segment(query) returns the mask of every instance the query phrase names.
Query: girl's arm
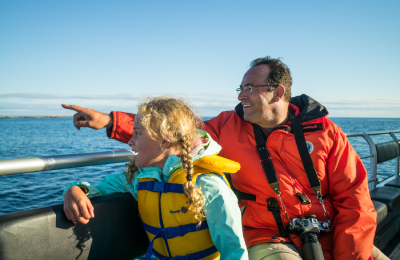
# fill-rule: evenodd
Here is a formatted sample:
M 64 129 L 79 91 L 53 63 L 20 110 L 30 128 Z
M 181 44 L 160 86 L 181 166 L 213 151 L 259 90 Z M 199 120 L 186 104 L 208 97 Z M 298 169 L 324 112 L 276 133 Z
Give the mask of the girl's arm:
M 136 175 L 135 173 L 131 183 L 127 185 L 126 182 L 126 175 L 122 173 L 119 174 L 111 175 L 104 177 L 99 184 L 95 186 L 90 185 L 88 182 L 75 182 L 69 185 L 64 191 L 64 211 L 68 219 L 75 222 L 79 222 L 83 224 L 87 224 L 91 218 L 94 218 L 94 209 L 89 198 L 116 193 L 130 192 L 136 199 L 134 188 Z
M 138 174 L 134 174 L 133 178 L 130 184 L 127 185 L 126 180 L 126 176 L 124 173 L 116 174 L 109 175 L 105 177 L 101 180 L 99 184 L 95 185 L 94 186 L 87 182 L 74 182 L 69 185 L 64 189 L 64 195 L 68 189 L 73 186 L 80 186 L 84 188 L 86 194 L 88 198 L 91 198 L 106 195 L 117 193 L 131 192 L 133 195 L 134 189 L 134 185 L 137 175 Z
M 215 175 L 208 174 L 206 175 L 202 175 L 197 178 L 196 184 L 201 190 L 206 200 L 204 206 L 205 213 L 212 240 L 221 255 L 221 259 L 233 259 L 248 260 L 248 255 L 246 245 L 243 236 L 242 229 L 241 216 L 237 199 L 233 192 L 223 180 Z
M 63 208 L 67 218 L 74 222 L 79 222 L 83 224 L 87 224 L 89 222 L 90 218 L 94 218 L 94 209 L 89 199 L 81 189 L 80 187 L 76 186 L 71 186 L 64 194 L 64 201 Z

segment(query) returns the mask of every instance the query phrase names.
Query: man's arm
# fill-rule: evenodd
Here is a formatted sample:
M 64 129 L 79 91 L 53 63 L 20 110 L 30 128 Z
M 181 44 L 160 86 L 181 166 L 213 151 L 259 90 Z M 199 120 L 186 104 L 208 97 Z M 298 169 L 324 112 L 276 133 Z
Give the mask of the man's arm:
M 129 141 L 132 136 L 133 132 L 133 123 L 136 115 L 129 113 L 114 111 L 113 110 L 110 114 L 112 124 L 107 129 L 107 135 L 110 139 L 114 139 L 121 142 L 126 143 Z M 221 113 L 217 116 L 209 120 L 205 121 L 203 127 L 206 132 L 218 143 L 219 139 L 220 130 L 228 119 L 234 114 L 234 111 L 226 111 Z
M 111 127 L 107 127 L 107 135 L 110 139 L 114 139 L 123 143 L 128 143 L 128 142 L 131 138 L 133 134 L 133 126 L 134 120 L 136 115 L 135 114 L 113 111 L 109 114 L 112 119 L 112 123 Z
M 62 104 L 62 108 L 73 110 L 77 112 L 73 117 L 73 121 L 74 125 L 78 130 L 82 127 L 87 127 L 98 130 L 107 126 L 107 135 L 110 139 L 114 139 L 121 142 L 126 143 L 129 141 L 133 133 L 133 123 L 135 118 L 135 114 L 113 111 L 109 114 L 102 113 L 98 111 L 73 105 Z M 205 121 L 204 130 L 208 132 L 214 140 L 218 142 L 220 130 L 228 119 L 234 115 L 234 111 L 226 111 L 221 113 L 216 117 L 212 118 L 211 120 Z
M 92 109 L 84 108 L 79 106 L 73 105 L 62 104 L 62 108 L 73 110 L 77 112 L 73 117 L 73 124 L 79 131 L 81 127 L 88 127 L 97 130 L 106 127 L 107 129 L 107 136 L 112 139 L 115 139 L 121 142 L 126 143 L 129 141 L 133 133 L 132 127 L 135 116 L 134 114 L 119 112 L 112 111 L 109 115 Z
M 132 136 L 133 132 L 133 123 L 135 118 L 135 114 L 114 111 L 110 113 L 111 119 L 112 117 L 111 123 L 112 122 L 111 126 L 107 128 L 107 135 L 110 139 L 114 139 L 121 142 L 126 143 L 129 141 Z M 212 138 L 218 143 L 220 130 L 225 122 L 229 119 L 229 117 L 233 115 L 233 111 L 226 111 L 228 112 L 223 112 L 216 117 L 213 118 L 204 122 L 204 130 L 209 133 Z
M 368 259 L 371 255 L 376 227 L 376 213 L 369 194 L 367 173 L 359 157 L 349 143 L 347 138 L 340 128 L 337 127 L 334 143 L 328 157 L 326 166 L 329 180 L 329 195 L 338 213 L 333 221 L 334 231 L 334 259 Z

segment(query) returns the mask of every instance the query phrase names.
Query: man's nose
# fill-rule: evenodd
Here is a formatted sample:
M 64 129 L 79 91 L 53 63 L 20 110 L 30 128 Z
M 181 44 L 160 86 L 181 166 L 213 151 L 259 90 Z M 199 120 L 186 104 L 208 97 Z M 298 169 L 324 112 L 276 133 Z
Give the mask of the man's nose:
M 128 145 L 132 147 L 134 144 L 133 138 L 132 138 L 128 141 Z
M 246 95 L 244 91 L 241 91 L 238 96 L 238 100 L 241 101 L 245 99 L 246 99 Z

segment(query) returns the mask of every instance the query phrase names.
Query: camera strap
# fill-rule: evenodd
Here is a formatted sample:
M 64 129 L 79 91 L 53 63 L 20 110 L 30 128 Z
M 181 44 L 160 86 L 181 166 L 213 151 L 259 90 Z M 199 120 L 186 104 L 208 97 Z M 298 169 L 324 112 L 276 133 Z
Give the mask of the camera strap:
M 301 125 L 298 119 L 290 112 L 289 115 L 295 139 L 302 163 L 308 179 L 311 188 L 317 196 L 317 197 L 321 196 L 322 198 L 321 191 L 321 185 L 317 174 L 308 151 L 307 145 Z
M 288 237 L 288 235 L 283 225 L 281 217 L 277 199 L 273 197 L 267 199 L 267 208 L 272 214 L 274 218 L 278 228 L 279 233 L 281 237 Z
M 329 212 L 327 212 L 325 207 L 321 190 L 321 185 L 316 171 L 307 147 L 306 141 L 304 135 L 302 127 L 297 117 L 296 117 L 289 111 L 289 115 L 295 139 L 302 163 L 312 190 L 313 190 L 322 206 L 324 211 L 324 215 L 326 219 L 330 230 L 331 224 Z
M 294 226 L 287 213 L 286 208 L 283 202 L 281 197 L 281 193 L 279 189 L 279 181 L 272 163 L 272 161 L 267 149 L 266 144 L 266 140 L 268 137 L 259 125 L 251 123 L 254 132 L 256 143 L 256 147 L 260 157 L 260 161 L 262 165 L 269 184 L 271 188 L 274 192 L 277 197 L 278 197 L 281 207 L 284 212 L 289 223 L 290 227 Z M 279 214 L 279 219 L 273 214 L 279 230 L 281 235 L 282 235 L 280 230 L 284 228 L 283 227 L 282 220 L 280 216 L 280 211 Z M 274 211 L 267 209 L 272 212 Z

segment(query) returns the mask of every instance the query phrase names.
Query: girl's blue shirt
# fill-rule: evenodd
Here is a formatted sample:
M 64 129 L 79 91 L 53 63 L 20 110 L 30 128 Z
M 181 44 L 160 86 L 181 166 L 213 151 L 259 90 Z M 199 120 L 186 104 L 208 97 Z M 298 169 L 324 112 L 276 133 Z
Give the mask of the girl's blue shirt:
M 221 259 L 235 259 L 248 260 L 248 255 L 242 232 L 241 214 L 238 206 L 238 202 L 236 197 L 232 191 L 222 179 L 213 174 L 205 174 L 197 178 L 195 185 L 200 188 L 205 198 L 204 209 L 212 240 L 221 255 Z M 126 180 L 126 175 L 123 173 L 107 176 L 101 180 L 99 184 L 94 186 L 86 182 L 73 182 L 64 190 L 64 194 L 71 186 L 81 185 L 85 185 L 90 191 L 86 194 L 89 198 L 121 192 L 129 192 L 138 200 L 138 179 L 143 178 L 154 178 L 161 182 L 167 181 L 173 172 L 182 166 L 181 159 L 174 155 L 170 155 L 167 160 L 163 169 L 153 166 L 140 168 L 133 175 L 131 183 L 127 185 Z M 208 142 L 201 147 L 197 147 L 192 150 L 197 151 L 193 156 L 193 161 L 197 160 L 205 156 L 218 153 L 222 148 L 207 135 Z

